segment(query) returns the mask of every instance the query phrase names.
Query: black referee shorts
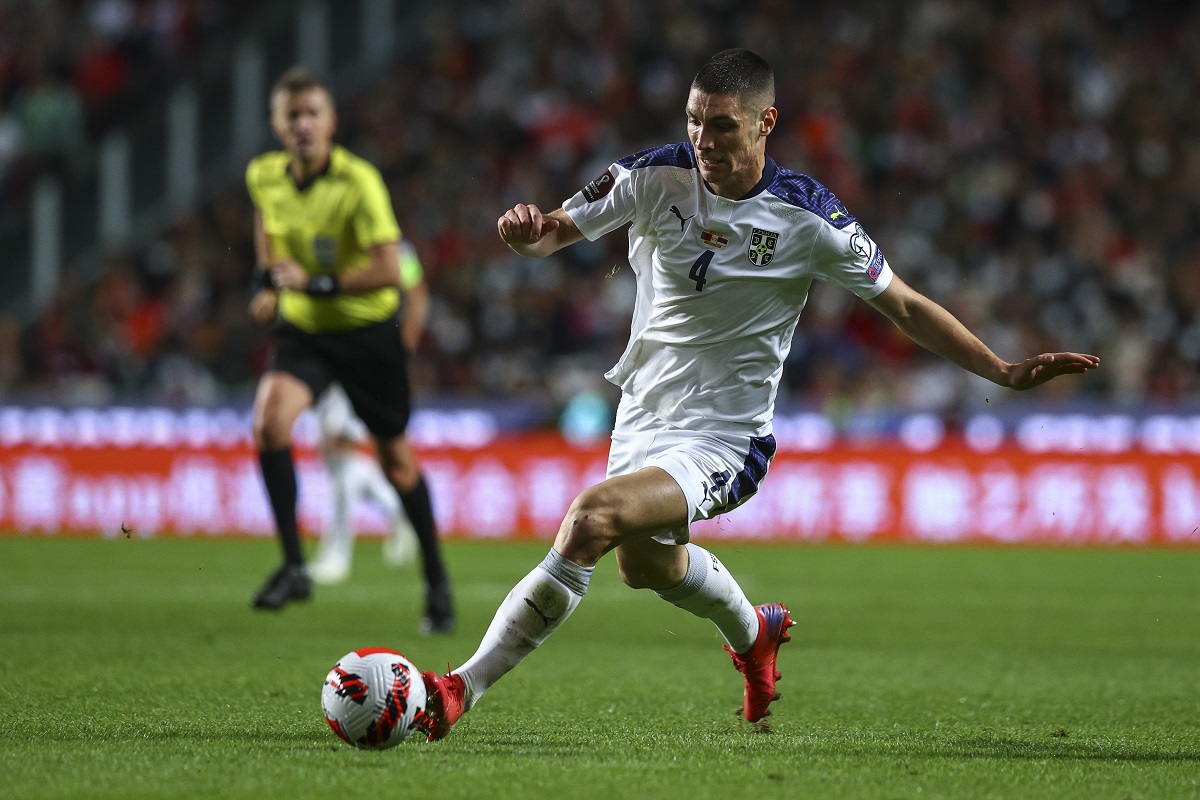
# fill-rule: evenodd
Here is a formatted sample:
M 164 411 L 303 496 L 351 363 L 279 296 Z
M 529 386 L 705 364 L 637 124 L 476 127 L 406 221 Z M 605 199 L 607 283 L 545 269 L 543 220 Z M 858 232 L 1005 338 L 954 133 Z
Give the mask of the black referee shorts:
M 274 332 L 275 348 L 269 369 L 285 372 L 303 381 L 317 399 L 335 380 L 343 386 L 357 414 L 376 438 L 384 440 L 404 434 L 411 412 L 406 353 L 400 338 L 398 319 L 394 318 L 346 332 L 312 334 L 286 322 L 279 322 Z

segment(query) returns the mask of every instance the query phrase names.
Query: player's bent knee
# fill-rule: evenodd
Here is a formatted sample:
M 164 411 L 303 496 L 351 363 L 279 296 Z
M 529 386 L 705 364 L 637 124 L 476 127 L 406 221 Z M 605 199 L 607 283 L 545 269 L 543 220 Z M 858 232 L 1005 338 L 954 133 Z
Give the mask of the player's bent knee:
M 604 487 L 591 487 L 579 495 L 572 504 L 560 530 L 560 540 L 569 550 L 586 556 L 589 560 L 596 559 L 616 544 L 620 535 L 615 494 Z
M 262 450 L 276 450 L 289 445 L 294 424 L 303 410 L 311 405 L 313 399 L 310 389 L 294 377 L 279 373 L 268 373 L 261 381 L 256 394 L 252 418 L 253 433 L 256 445 Z
M 271 451 L 281 449 L 290 444 L 291 431 L 289 426 L 281 424 L 271 417 L 266 419 L 256 420 L 253 426 L 253 436 L 258 449 Z
M 289 414 L 286 406 L 282 403 L 267 401 L 256 408 L 253 417 L 252 427 L 255 442 L 259 449 L 268 450 L 275 450 L 288 446 L 290 442 L 292 430 L 295 420 L 295 415 Z
M 401 465 L 388 465 L 384 470 L 387 480 L 402 494 L 407 494 L 416 488 L 421 478 L 421 473 L 415 466 Z

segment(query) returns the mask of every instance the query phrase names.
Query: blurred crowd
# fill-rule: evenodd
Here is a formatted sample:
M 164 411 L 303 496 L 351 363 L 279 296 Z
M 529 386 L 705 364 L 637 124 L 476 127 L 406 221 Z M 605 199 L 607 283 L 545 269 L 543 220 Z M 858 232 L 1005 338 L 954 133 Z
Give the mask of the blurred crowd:
M 239 6 L 227 0 L 0 0 L 0 198 L 20 198 L 27 195 L 30 181 L 45 170 L 73 169 L 86 141 L 95 138 L 137 109 L 139 99 L 179 79 L 203 47 L 237 16 Z
M 1193 4 L 1123 0 L 854 0 L 830 5 L 770 0 L 483 0 L 433 11 L 423 17 L 423 46 L 395 64 L 365 93 L 340 98 L 340 141 L 381 167 L 402 226 L 422 256 L 435 304 L 413 375 L 419 393 L 566 399 L 598 386 L 626 343 L 634 295 L 622 235 L 579 245 L 550 260 L 528 261 L 510 254 L 495 234 L 496 217 L 517 201 L 554 209 L 614 160 L 646 146 L 685 139 L 683 106 L 692 73 L 709 54 L 730 45 L 762 52 L 776 67 L 780 121 L 767 150 L 781 164 L 812 175 L 836 193 L 881 247 L 898 274 L 954 312 L 1001 356 L 1013 360 L 1048 349 L 1100 354 L 1100 372 L 1040 389 L 1038 397 L 1133 407 L 1200 400 L 1200 11 Z M 9 392 L 40 387 L 92 398 L 138 393 L 165 400 L 212 402 L 249 392 L 268 355 L 267 337 L 245 315 L 253 265 L 251 206 L 239 183 L 135 253 L 112 253 L 95 283 L 70 276 L 34 322 L 0 321 L 0 387 Z M 839 413 L 884 408 L 956 413 L 1012 398 L 913 346 L 870 308 L 843 291 L 816 285 L 800 321 L 785 371 L 781 400 Z M 55 4 L 83 18 L 105 6 L 196 5 L 99 1 Z

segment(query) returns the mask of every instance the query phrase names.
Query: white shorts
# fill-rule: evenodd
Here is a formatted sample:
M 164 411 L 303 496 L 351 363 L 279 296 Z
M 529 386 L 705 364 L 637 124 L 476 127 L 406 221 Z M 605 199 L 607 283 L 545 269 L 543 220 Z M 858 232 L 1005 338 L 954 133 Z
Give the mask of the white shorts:
M 323 443 L 343 438 L 359 444 L 368 441 L 368 432 L 364 422 L 357 416 L 345 391 L 339 383 L 333 382 L 321 396 L 315 406 L 320 434 Z
M 741 433 L 730 434 L 710 431 L 693 431 L 672 427 L 639 406 L 628 396 L 623 396 L 617 410 L 607 468 L 607 478 L 630 474 L 650 465 L 663 469 L 678 483 L 687 500 L 690 522 L 715 516 L 733 510 L 756 493 L 776 452 L 774 436 L 754 437 Z M 678 529 L 652 538 L 667 544 L 685 544 L 690 538 L 688 524 Z

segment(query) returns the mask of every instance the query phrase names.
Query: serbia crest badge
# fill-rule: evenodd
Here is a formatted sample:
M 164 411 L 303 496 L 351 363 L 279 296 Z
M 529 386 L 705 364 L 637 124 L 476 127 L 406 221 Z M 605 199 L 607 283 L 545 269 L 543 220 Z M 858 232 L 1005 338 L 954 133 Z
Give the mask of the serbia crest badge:
M 753 228 L 747 256 L 755 266 L 766 266 L 772 261 L 774 253 L 780 234 L 778 233 L 757 228 Z

